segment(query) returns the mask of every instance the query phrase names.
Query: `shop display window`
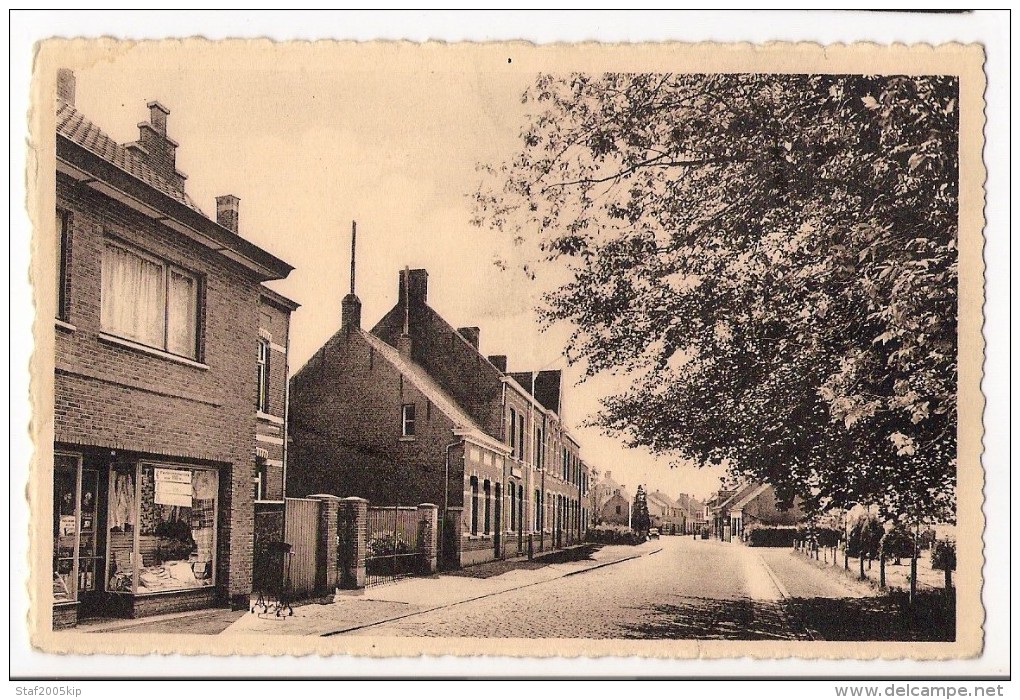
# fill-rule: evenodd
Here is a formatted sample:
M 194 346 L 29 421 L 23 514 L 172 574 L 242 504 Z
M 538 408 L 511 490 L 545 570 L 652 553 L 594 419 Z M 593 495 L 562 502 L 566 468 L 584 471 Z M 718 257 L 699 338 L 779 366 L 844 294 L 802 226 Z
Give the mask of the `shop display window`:
M 54 523 L 53 576 L 53 596 L 55 602 L 68 602 L 76 600 L 76 577 L 74 571 L 77 552 L 77 536 L 79 528 L 79 521 L 77 509 L 78 495 L 77 483 L 78 461 L 76 457 L 68 455 L 55 455 L 54 472 L 54 496 L 53 519 Z
M 132 592 L 140 594 L 199 588 L 214 585 L 218 476 L 214 469 L 185 466 L 142 463 L 138 469 L 111 470 L 109 518 L 109 573 L 107 590 L 113 592 Z

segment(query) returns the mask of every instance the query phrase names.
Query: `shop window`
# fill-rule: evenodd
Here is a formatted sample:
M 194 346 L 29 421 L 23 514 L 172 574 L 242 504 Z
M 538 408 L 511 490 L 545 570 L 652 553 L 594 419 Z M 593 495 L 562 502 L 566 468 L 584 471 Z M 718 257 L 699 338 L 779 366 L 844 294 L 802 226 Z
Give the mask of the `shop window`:
M 218 486 L 218 473 L 213 469 L 174 465 L 142 464 L 137 470 L 131 467 L 114 468 L 110 474 L 108 591 L 142 594 L 214 586 L 216 554 L 215 550 Z
M 103 331 L 170 353 L 194 359 L 198 358 L 198 277 L 155 257 L 108 239 L 103 250 L 101 323 Z
M 415 405 L 413 404 L 404 404 L 402 407 L 402 437 L 413 437 L 415 434 Z
M 258 389 L 257 402 L 257 410 L 263 413 L 269 413 L 269 391 L 270 369 L 269 365 L 270 361 L 270 343 L 265 339 L 259 339 L 258 344 L 257 367 L 257 385 Z

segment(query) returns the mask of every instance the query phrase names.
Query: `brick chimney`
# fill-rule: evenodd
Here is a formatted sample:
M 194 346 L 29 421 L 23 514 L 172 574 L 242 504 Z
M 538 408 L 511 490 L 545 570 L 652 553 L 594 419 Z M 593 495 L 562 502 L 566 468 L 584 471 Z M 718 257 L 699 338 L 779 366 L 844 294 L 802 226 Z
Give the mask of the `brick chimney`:
M 362 305 L 356 293 L 356 241 L 357 233 L 356 222 L 352 222 L 350 274 L 350 292 L 341 300 L 341 325 L 343 329 L 361 328 L 361 317 Z
M 507 369 L 508 359 L 506 355 L 489 355 L 488 359 L 501 373 L 506 373 Z
M 457 332 L 477 350 L 479 348 L 480 336 L 480 331 L 479 327 L 462 327 L 457 329 Z
M 216 213 L 217 223 L 236 234 L 239 233 L 239 198 L 230 194 L 216 197 Z
M 75 105 L 76 79 L 74 73 L 70 69 L 62 68 L 57 70 L 57 98 L 71 106 Z
M 419 305 L 424 305 L 427 301 L 428 272 L 424 269 L 411 269 L 409 270 L 401 270 L 400 274 L 398 287 L 399 291 L 398 303 L 403 304 L 405 300 L 405 287 L 409 295 L 410 301 L 412 306 Z M 405 273 L 409 278 L 405 286 L 404 277 Z
M 176 169 L 176 150 L 179 144 L 167 136 L 167 117 L 171 111 L 157 101 L 151 101 L 147 103 L 150 113 L 149 122 L 140 122 L 138 126 L 140 135 L 138 141 L 127 145 L 130 150 L 144 161 L 154 172 L 162 177 L 175 189 L 180 192 L 184 192 L 184 183 L 188 176 Z

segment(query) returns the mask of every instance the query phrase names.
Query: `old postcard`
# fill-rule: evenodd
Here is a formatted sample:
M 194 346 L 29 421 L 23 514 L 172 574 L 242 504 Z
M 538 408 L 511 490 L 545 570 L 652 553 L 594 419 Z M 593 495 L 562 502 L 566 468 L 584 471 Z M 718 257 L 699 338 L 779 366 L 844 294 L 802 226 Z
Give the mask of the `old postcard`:
M 31 478 L 33 643 L 46 651 L 123 653 L 586 656 L 947 659 L 972 657 L 982 650 L 982 545 L 983 53 L 980 46 L 749 44 L 564 45 L 55 40 L 40 43 L 34 71 L 30 177 L 36 305 L 33 387 L 35 455 Z

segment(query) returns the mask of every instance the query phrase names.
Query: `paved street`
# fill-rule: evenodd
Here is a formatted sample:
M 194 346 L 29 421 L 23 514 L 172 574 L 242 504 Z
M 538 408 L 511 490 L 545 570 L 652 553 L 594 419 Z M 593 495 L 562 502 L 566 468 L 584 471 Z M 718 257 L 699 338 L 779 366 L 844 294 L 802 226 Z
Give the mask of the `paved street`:
M 663 537 L 660 551 L 618 564 L 463 603 L 356 630 L 349 634 L 390 636 L 640 638 L 701 639 L 812 639 L 787 597 L 856 599 L 873 594 L 870 590 L 845 582 L 815 567 L 787 549 L 756 549 L 709 540 L 697 540 L 687 537 Z

